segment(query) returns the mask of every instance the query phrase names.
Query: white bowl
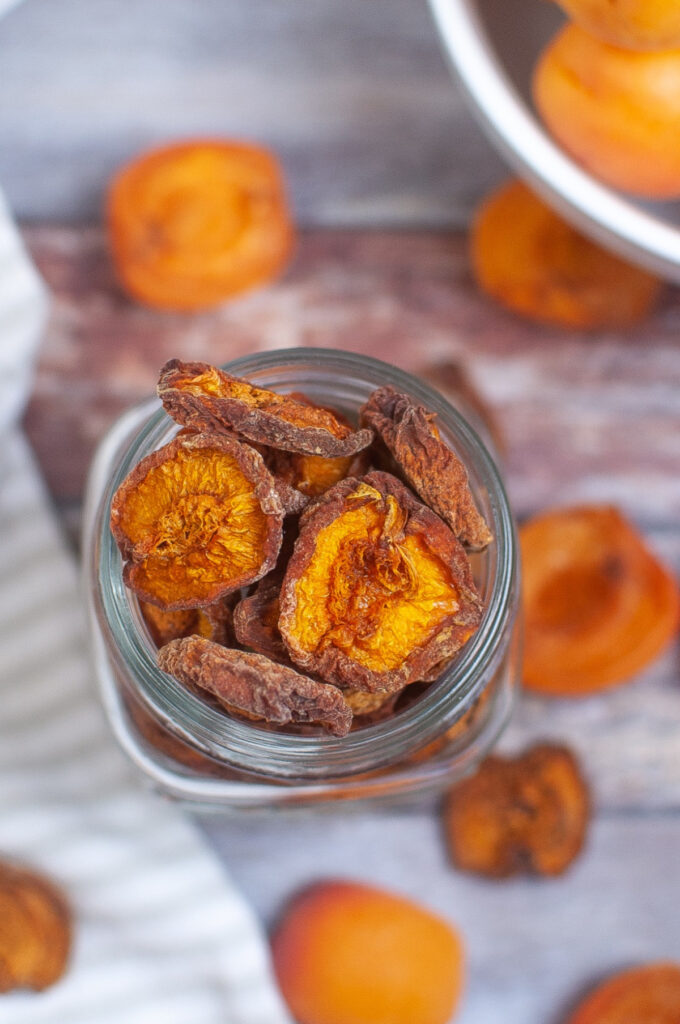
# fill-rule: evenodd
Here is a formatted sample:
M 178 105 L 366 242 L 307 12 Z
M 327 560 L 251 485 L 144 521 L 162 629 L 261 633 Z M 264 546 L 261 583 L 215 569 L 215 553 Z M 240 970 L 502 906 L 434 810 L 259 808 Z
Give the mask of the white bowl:
M 482 124 L 494 144 L 523 178 L 570 222 L 607 247 L 666 278 L 680 283 L 680 203 L 649 203 L 624 195 L 591 177 L 557 146 L 535 115 L 530 98 L 531 75 L 542 48 L 564 20 L 556 4 L 540 0 L 429 0 L 447 53 Z

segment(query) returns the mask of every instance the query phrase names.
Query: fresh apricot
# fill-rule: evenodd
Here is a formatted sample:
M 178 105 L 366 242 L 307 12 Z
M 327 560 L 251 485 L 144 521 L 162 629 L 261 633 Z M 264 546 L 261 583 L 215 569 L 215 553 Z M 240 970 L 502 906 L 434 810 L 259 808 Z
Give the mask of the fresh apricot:
M 676 0 L 557 0 L 572 20 L 596 37 L 609 44 L 634 50 L 660 50 L 680 46 L 680 6 Z
M 616 188 L 642 196 L 661 199 L 680 196 L 680 48 L 653 53 L 638 53 L 605 44 L 572 23 L 561 30 L 542 55 L 534 75 L 533 92 L 536 105 L 550 131 L 567 152 L 593 175 Z
M 626 326 L 637 322 L 650 312 L 661 291 L 661 283 L 651 275 L 629 264 L 603 249 L 568 224 L 545 204 L 521 181 L 510 181 L 485 200 L 475 215 L 471 235 L 471 256 L 474 273 L 481 288 L 495 300 L 515 312 L 536 321 L 570 328 L 591 329 Z
M 293 232 L 280 166 L 272 153 L 258 146 L 216 140 L 182 142 L 145 153 L 121 169 L 112 182 L 108 199 L 108 222 L 114 263 L 123 286 L 138 300 L 158 308 L 189 311 L 208 308 L 276 276 L 284 267 L 292 250 Z
M 678 583 L 647 546 L 640 534 L 614 507 L 595 505 L 556 509 L 537 516 L 520 529 L 523 576 L 524 657 L 523 680 L 527 688 L 546 695 L 578 697 L 622 683 L 644 669 L 665 649 L 677 633 L 680 610 Z
M 302 893 L 290 905 L 273 937 L 274 967 L 283 996 L 298 1024 L 448 1024 L 459 1000 L 462 985 L 463 951 L 461 939 L 448 923 L 413 902 L 379 889 L 347 881 L 331 881 L 318 884 Z
M 626 970 L 615 975 L 597 987 L 578 1007 L 569 1019 L 568 1024 L 672 1024 L 680 1019 L 680 964 L 669 962 L 658 962 Z

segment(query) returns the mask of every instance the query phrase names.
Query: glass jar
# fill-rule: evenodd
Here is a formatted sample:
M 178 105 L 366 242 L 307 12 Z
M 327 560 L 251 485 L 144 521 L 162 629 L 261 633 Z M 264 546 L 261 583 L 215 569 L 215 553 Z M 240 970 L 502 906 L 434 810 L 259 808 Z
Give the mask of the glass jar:
M 225 370 L 273 390 L 303 392 L 321 404 L 333 406 L 352 419 L 374 388 L 389 384 L 437 413 L 440 435 L 454 448 L 467 468 L 472 492 L 496 539 L 484 552 L 471 554 L 475 579 L 485 607 L 481 626 L 438 679 L 399 713 L 342 737 L 278 732 L 227 716 L 157 669 L 154 644 L 143 622 L 136 599 L 123 585 L 120 554 L 108 528 L 111 499 L 121 482 L 142 458 L 169 440 L 178 429 L 154 399 L 130 411 L 117 422 L 101 444 L 91 470 L 84 520 L 84 558 L 94 660 L 105 709 L 116 737 L 132 759 L 162 792 L 205 809 L 229 810 L 401 797 L 452 783 L 488 752 L 507 720 L 517 679 L 519 651 L 516 618 L 518 595 L 517 544 L 513 521 L 499 472 L 482 441 L 460 412 L 427 384 L 381 361 L 341 351 L 304 348 L 261 353 L 226 364 Z

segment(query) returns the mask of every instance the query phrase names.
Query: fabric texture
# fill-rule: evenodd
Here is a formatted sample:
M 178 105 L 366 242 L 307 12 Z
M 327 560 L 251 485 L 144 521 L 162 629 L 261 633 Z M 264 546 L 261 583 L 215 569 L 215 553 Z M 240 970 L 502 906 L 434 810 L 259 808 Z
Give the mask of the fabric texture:
M 13 993 L 0 996 L 0 1024 L 236 1024 L 291 1024 L 272 979 L 265 942 L 253 915 L 187 815 L 146 788 L 112 739 L 98 702 L 86 647 L 86 628 L 75 563 L 62 538 L 29 447 L 16 424 L 27 397 L 33 360 L 48 306 L 45 288 L 27 256 L 0 192 L 0 858 L 13 858 L 52 877 L 65 891 L 74 913 L 74 949 L 65 978 L 44 993 Z M 0 15 L 14 4 L 0 0 Z

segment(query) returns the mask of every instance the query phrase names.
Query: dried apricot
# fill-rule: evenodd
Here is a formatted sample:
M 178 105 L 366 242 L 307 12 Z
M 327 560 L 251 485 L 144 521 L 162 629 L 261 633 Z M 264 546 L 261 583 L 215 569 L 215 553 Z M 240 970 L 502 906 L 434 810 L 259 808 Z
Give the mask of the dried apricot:
M 278 628 L 279 608 L 279 598 L 283 577 L 283 570 L 271 573 L 258 583 L 253 593 L 244 598 L 235 606 L 233 626 L 238 643 L 270 658 L 275 661 L 285 663 L 289 661 L 288 653 Z
M 125 561 L 124 577 L 126 584 L 144 600 L 170 611 L 209 605 L 266 574 L 274 566 L 281 545 L 283 512 L 272 478 L 260 455 L 248 446 L 224 435 L 195 434 L 179 437 L 143 459 L 118 488 L 111 507 L 111 528 Z
M 597 987 L 579 1006 L 569 1018 L 568 1024 L 675 1024 L 680 1018 L 680 964 L 669 962 L 660 962 L 626 970 L 615 975 Z
M 534 747 L 514 760 L 491 756 L 484 761 L 475 775 L 464 780 L 451 791 L 445 810 L 445 828 L 452 860 L 461 870 L 501 878 L 521 873 L 531 873 L 550 876 L 562 874 L 582 849 L 589 818 L 589 800 L 587 787 L 574 755 L 565 747 L 543 744 Z
M 195 140 L 159 148 L 136 158 L 118 172 L 109 189 L 108 222 L 114 263 L 122 283 L 134 297 L 147 304 L 166 309 L 190 311 L 207 308 L 271 279 L 285 267 L 292 249 L 294 234 L 279 163 L 269 151 L 256 146 L 216 140 Z
M 523 677 L 526 687 L 551 696 L 580 696 L 622 683 L 646 667 L 669 643 L 677 630 L 680 613 L 680 598 L 676 581 L 646 546 L 641 536 L 615 507 L 593 505 L 552 510 L 534 518 L 520 529 L 523 568 L 524 652 Z
M 182 361 L 174 359 L 166 363 L 160 373 L 157 391 L 167 412 L 182 425 L 201 430 L 233 431 L 250 441 L 293 452 L 330 457 L 354 455 L 372 442 L 372 431 L 365 429 L 356 431 L 328 410 L 256 386 L 207 363 Z
M 491 297 L 514 312 L 539 322 L 580 329 L 627 326 L 638 322 L 651 312 L 660 294 L 662 285 L 658 279 L 601 248 L 562 219 L 522 182 L 510 181 L 484 201 L 475 216 L 471 236 L 471 255 L 473 268 L 478 284 Z
M 569 17 L 594 36 L 609 44 L 638 51 L 643 50 L 655 51 L 680 47 L 680 8 L 676 0 L 617 0 L 613 3 L 609 0 L 557 0 Z
M 362 476 L 368 471 L 370 462 L 368 448 L 354 455 L 334 457 L 326 457 L 318 455 L 310 455 L 272 449 L 270 467 L 276 479 L 281 479 L 299 492 L 311 498 L 323 493 L 336 483 L 349 476 Z M 341 422 L 351 429 L 351 424 L 341 413 L 327 407 L 319 406 L 305 395 L 298 393 L 291 393 L 288 397 L 316 408 L 324 408 Z
M 227 643 L 231 635 L 232 608 L 231 599 L 228 598 L 204 608 L 186 609 L 175 611 L 167 611 L 146 602 L 140 602 L 140 611 L 155 644 L 159 647 L 173 639 L 196 634 L 220 643 Z
M 25 988 L 41 991 L 58 981 L 66 969 L 71 943 L 71 920 L 67 904 L 61 892 L 51 882 L 34 872 L 3 863 L 0 867 L 0 992 Z
M 171 641 L 158 652 L 158 667 L 190 687 L 206 690 L 231 710 L 255 719 L 281 725 L 292 723 L 316 723 L 335 736 L 345 736 L 351 727 L 353 713 L 336 687 L 311 679 L 284 665 L 274 662 L 263 655 L 229 649 L 199 637 L 188 637 Z
M 642 54 L 607 45 L 573 24 L 567 24 L 544 50 L 535 70 L 533 84 L 534 101 L 548 128 L 560 145 L 588 171 L 613 187 L 647 198 L 670 199 L 680 197 L 680 48 Z
M 368 692 L 357 690 L 344 690 L 343 694 L 353 713 L 356 725 L 364 725 L 381 720 L 392 713 L 398 694 L 394 693 L 374 692 Z
M 473 548 L 484 548 L 492 539 L 491 532 L 475 505 L 469 486 L 467 473 L 462 463 L 450 448 L 440 438 L 435 415 L 413 401 L 408 395 L 402 394 L 387 386 L 375 391 L 361 410 L 361 423 L 372 428 L 387 447 L 407 481 L 425 503 L 444 519 L 462 542 Z
M 294 898 L 274 933 L 272 943 L 274 966 L 279 986 L 294 1018 L 301 1024 L 448 1024 L 460 998 L 463 981 L 463 945 L 459 934 L 445 921 L 411 901 L 376 888 L 352 882 L 332 881 L 315 885 Z
M 280 596 L 279 628 L 292 660 L 305 670 L 348 689 L 395 692 L 459 649 L 479 626 L 482 610 L 465 551 L 448 527 L 398 480 L 386 473 L 372 472 L 361 481 L 349 478 L 335 485 L 303 513 L 294 552 L 288 564 Z

